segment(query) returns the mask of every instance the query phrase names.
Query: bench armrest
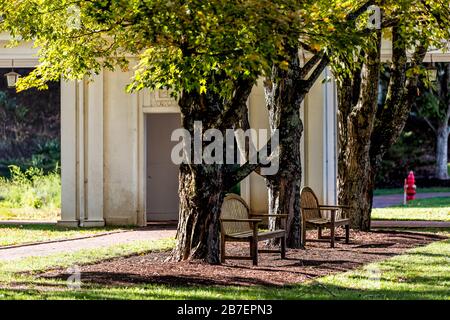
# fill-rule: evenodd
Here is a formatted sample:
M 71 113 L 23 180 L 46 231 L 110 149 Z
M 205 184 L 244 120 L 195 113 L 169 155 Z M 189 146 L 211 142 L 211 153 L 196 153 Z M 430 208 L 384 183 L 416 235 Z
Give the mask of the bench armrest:
M 281 227 L 282 227 L 284 223 L 284 227 L 286 227 L 288 219 L 288 215 L 286 214 L 251 214 L 251 216 L 262 217 L 266 217 L 271 218 L 271 217 L 275 218 L 279 218 L 282 219 L 281 222 Z
M 328 211 L 332 211 L 334 212 L 340 210 L 340 208 L 334 207 L 328 207 L 320 206 L 315 208 L 303 207 L 300 209 L 305 210 L 315 210 Z
M 325 208 L 330 208 L 345 209 L 350 209 L 351 207 L 352 206 L 342 205 L 321 205 L 318 207 Z
M 286 214 L 251 214 L 251 216 L 262 217 L 273 217 L 284 218 L 288 218 L 288 215 Z
M 221 222 L 244 222 L 257 223 L 262 222 L 262 219 L 220 219 Z

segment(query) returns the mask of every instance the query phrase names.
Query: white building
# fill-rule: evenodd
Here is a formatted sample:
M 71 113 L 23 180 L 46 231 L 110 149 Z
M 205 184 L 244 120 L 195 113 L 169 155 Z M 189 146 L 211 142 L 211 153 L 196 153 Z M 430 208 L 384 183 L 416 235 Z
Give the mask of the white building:
M 152 220 L 176 220 L 178 216 L 178 181 L 177 168 L 170 160 L 170 153 L 173 143 L 169 141 L 172 130 L 181 126 L 178 105 L 163 91 L 156 92 L 144 91 L 134 94 L 126 94 L 125 87 L 131 78 L 132 72 L 116 72 L 104 71 L 92 82 L 82 81 L 61 84 L 61 145 L 62 187 L 62 217 L 59 223 L 68 226 L 143 225 Z M 322 83 L 318 81 L 306 98 L 301 113 L 305 128 L 301 144 L 303 159 L 303 185 L 311 186 L 323 202 L 331 204 L 336 203 L 337 153 L 336 106 L 336 89 L 333 82 Z M 16 48 L 2 48 L 9 38 L 5 34 L 0 40 L 2 47 L 0 51 L 0 68 L 10 68 L 13 60 L 16 67 L 34 67 L 37 63 L 34 50 L 29 43 Z M 241 194 L 254 212 L 267 212 L 267 191 L 264 180 L 255 173 L 241 183 Z M 261 83 L 253 89 L 248 103 L 251 127 L 256 128 L 268 128 L 268 117 Z M 445 57 L 441 54 L 435 54 L 432 61 L 442 61 Z M 383 56 L 389 56 L 389 49 L 385 49 Z

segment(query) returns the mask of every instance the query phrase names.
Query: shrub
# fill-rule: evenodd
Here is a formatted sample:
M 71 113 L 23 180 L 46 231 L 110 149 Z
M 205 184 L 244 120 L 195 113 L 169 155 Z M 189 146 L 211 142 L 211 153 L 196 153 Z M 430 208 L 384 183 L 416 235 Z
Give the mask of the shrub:
M 44 170 L 44 173 L 52 172 L 55 168 L 60 162 L 60 143 L 59 139 L 55 139 L 51 140 L 47 140 L 41 143 L 35 142 L 36 144 L 35 149 L 29 158 L 13 158 L 5 157 L 0 160 L 0 176 L 10 177 L 11 171 L 10 166 L 12 163 L 16 166 L 20 167 L 24 171 L 31 167 L 36 168 L 40 168 Z M 0 149 L 2 148 L 0 144 Z
M 26 170 L 14 165 L 9 166 L 10 174 L 10 178 L 0 178 L 1 207 L 16 208 L 55 209 L 60 208 L 61 198 L 61 182 L 59 165 L 52 171 L 45 174 L 42 168 L 31 167 Z

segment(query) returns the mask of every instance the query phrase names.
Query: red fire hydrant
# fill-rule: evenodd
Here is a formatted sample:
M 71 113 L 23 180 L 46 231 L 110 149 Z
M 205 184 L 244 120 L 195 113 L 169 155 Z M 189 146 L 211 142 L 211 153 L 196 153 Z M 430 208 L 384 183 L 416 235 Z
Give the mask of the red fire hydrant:
M 410 201 L 415 199 L 416 191 L 415 179 L 413 171 L 410 171 L 409 175 L 408 175 L 407 179 L 405 179 L 404 191 L 405 191 L 405 203 L 406 205 L 406 201 Z

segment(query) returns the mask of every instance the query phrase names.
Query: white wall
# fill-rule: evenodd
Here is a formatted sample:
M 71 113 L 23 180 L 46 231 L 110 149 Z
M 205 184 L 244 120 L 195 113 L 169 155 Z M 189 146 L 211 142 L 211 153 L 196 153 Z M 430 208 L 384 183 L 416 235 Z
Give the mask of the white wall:
M 129 94 L 125 92 L 125 87 L 131 76 L 130 72 L 108 72 L 98 75 L 93 82 L 63 83 L 62 88 L 62 194 L 62 219 L 61 224 L 74 225 L 94 226 L 106 224 L 145 224 L 145 179 L 146 175 L 145 162 L 145 126 L 143 120 L 146 112 L 180 112 L 174 102 L 162 95 L 145 92 L 138 94 Z M 301 145 L 303 152 L 303 177 L 304 185 L 309 185 L 316 191 L 320 199 L 330 203 L 335 201 L 335 113 L 333 84 L 323 84 L 319 82 L 315 85 L 306 99 L 301 113 L 304 121 L 305 130 Z M 267 213 L 267 190 L 264 179 L 253 173 L 241 186 L 242 193 L 251 206 L 252 212 Z M 269 129 L 268 114 L 264 99 L 263 87 L 261 80 L 253 90 L 249 100 L 250 124 L 254 129 Z M 329 107 L 323 108 L 327 101 Z
M 105 224 L 144 224 L 142 200 L 139 187 L 142 174 L 140 159 L 140 120 L 137 94 L 129 94 L 125 92 L 125 87 L 131 77 L 131 73 L 115 72 L 103 72 L 91 82 L 63 83 L 62 91 L 62 219 L 60 223 L 73 225 L 78 219 L 83 226 L 96 226 Z
M 265 101 L 263 82 L 261 79 L 253 89 L 248 103 L 249 109 L 249 120 L 251 128 L 258 129 L 264 129 L 268 130 L 268 135 L 270 132 L 269 127 L 268 110 Z M 249 200 L 245 199 L 249 204 L 253 213 L 267 213 L 268 203 L 268 198 L 267 189 L 264 178 L 253 172 L 248 179 L 250 194 Z

